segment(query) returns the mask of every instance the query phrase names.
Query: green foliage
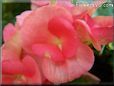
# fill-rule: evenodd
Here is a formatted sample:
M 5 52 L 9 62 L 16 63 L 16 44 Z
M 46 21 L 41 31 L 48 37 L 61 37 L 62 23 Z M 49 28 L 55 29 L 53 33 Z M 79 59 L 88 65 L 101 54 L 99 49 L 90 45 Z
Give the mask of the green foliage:
M 84 3 L 92 3 L 94 1 L 92 0 L 72 0 L 72 2 L 75 6 L 77 2 L 78 3 L 81 4 Z
M 109 2 L 104 3 L 101 7 L 99 7 L 93 15 L 93 17 L 98 16 L 113 16 L 114 14 L 113 8 L 113 4 Z
M 72 0 L 71 3 L 75 5 L 76 5 L 77 0 Z
M 114 42 L 110 43 L 109 44 L 109 48 L 112 50 L 114 50 Z
M 85 74 L 79 78 L 71 82 L 71 84 L 98 84 L 100 81 L 100 79 L 92 74 L 88 72 L 88 73 Z
M 20 14 L 24 11 L 26 10 L 30 10 L 30 3 L 3 3 L 2 6 L 2 24 L 3 28 L 7 23 L 11 22 L 9 23 L 15 23 L 15 17 Z
M 108 60 L 108 62 L 112 67 L 114 70 L 114 42 L 110 42 L 112 43 L 109 43 L 108 47 L 110 51 L 111 55 L 111 56 Z

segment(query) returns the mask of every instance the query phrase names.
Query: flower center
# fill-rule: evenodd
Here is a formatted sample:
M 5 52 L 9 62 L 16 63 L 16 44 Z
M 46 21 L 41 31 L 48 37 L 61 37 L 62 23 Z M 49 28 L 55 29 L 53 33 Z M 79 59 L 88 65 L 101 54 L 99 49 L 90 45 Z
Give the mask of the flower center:
M 56 44 L 61 51 L 62 49 L 62 40 L 60 40 L 60 39 L 56 37 L 54 40 L 54 44 Z
M 44 56 L 47 58 L 51 58 L 51 55 L 47 52 L 45 52 Z

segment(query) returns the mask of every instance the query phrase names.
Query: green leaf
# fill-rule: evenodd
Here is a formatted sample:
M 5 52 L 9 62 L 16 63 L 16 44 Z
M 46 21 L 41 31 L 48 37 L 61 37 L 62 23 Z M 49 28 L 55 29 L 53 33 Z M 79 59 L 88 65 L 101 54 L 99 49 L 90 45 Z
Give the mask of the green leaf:
M 105 45 L 103 45 L 101 51 L 100 50 L 99 55 L 102 55 L 105 49 Z
M 114 42 L 110 43 L 108 44 L 110 45 L 108 45 L 111 50 L 114 50 Z
M 92 0 L 72 0 L 72 2 L 75 6 L 77 2 L 79 4 L 88 3 L 92 3 L 94 1 Z
M 105 2 L 107 3 L 102 4 L 102 6 L 98 8 L 94 14 L 92 15 L 93 17 L 98 16 L 113 16 L 113 4 L 109 2 Z
M 86 73 L 81 77 L 80 78 L 75 80 L 70 83 L 72 84 L 98 84 L 100 81 L 100 79 L 94 75 L 88 72 Z
M 71 3 L 75 5 L 76 5 L 77 1 L 78 0 L 72 0 L 72 2 Z

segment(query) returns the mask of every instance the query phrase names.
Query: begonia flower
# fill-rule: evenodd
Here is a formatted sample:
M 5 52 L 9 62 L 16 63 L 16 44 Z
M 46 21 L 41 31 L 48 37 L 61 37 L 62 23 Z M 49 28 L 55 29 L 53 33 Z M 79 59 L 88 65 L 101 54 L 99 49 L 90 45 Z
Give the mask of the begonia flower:
M 44 2 L 46 3 L 43 2 L 39 4 L 39 2 L 32 2 L 33 6 L 35 5 L 33 4 L 40 5 L 40 9 L 35 7 L 35 10 L 32 10 L 26 11 L 16 17 L 16 21 L 15 25 L 11 24 L 11 23 L 5 26 L 3 34 L 4 42 L 5 42 L 2 47 L 2 77 L 3 83 L 7 84 L 17 84 L 15 83 L 24 84 L 46 84 L 44 83 L 59 84 L 69 82 L 75 79 L 77 79 L 86 73 L 90 70 L 94 63 L 94 55 L 92 49 L 88 46 L 88 42 L 93 44 L 96 49 L 100 50 L 101 46 L 110 42 L 113 41 L 112 36 L 113 36 L 112 19 L 111 17 L 107 17 L 105 23 L 102 21 L 104 21 L 102 16 L 92 18 L 88 12 L 89 11 L 81 11 L 78 15 L 75 10 L 73 14 L 73 8 L 71 12 L 68 8 L 64 6 L 71 6 L 69 5 L 61 5 L 64 3 L 60 3 L 55 5 L 48 5 L 48 1 Z M 97 20 L 100 19 L 100 21 Z
M 78 17 L 78 16 L 74 18 L 75 20 L 76 31 L 77 31 L 80 36 L 80 38 L 83 42 L 87 42 L 88 44 L 88 42 L 92 43 L 94 47 L 98 50 L 101 50 L 101 45 L 105 45 L 109 43 L 110 42 L 114 41 L 113 36 L 114 36 L 113 29 L 114 31 L 113 26 L 113 17 L 111 16 L 98 16 L 94 18 L 91 17 L 86 13 L 82 15 Z
M 22 45 L 24 49 L 27 53 L 30 53 L 36 55 L 36 57 L 35 57 L 38 61 L 44 76 L 51 82 L 55 84 L 58 84 L 67 82 L 79 77 L 89 70 L 92 66 L 94 61 L 94 56 L 92 51 L 87 45 L 83 44 L 79 41 L 74 28 L 73 23 L 73 19 L 71 14 L 67 10 L 62 7 L 54 6 L 44 6 L 44 7 L 34 10 L 34 11 L 25 21 L 20 31 L 20 35 L 22 40 Z M 78 71 L 77 69 L 78 67 Z
M 40 71 L 37 64 L 32 57 L 28 56 L 26 56 L 21 60 L 16 60 L 12 59 L 8 60 L 3 60 L 2 63 L 2 75 L 3 73 L 2 78 L 3 84 L 41 84 L 42 80 L 41 82 L 41 76 Z
M 34 59 L 30 56 L 25 54 L 23 50 L 22 49 L 21 43 L 18 35 L 18 29 L 16 29 L 14 25 L 10 23 L 9 24 L 5 26 L 3 34 L 4 40 L 5 42 L 2 47 L 2 83 L 5 84 L 18 84 L 16 83 L 21 84 L 41 84 L 42 82 L 40 71 L 38 66 Z

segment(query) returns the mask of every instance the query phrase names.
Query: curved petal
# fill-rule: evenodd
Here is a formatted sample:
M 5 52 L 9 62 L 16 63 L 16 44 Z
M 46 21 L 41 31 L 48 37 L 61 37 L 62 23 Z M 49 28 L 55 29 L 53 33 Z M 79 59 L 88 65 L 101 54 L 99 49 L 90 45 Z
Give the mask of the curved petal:
M 77 48 L 76 43 L 77 43 L 76 36 L 74 28 L 72 24 L 73 23 L 69 21 L 61 16 L 57 16 L 53 18 L 49 21 L 48 26 L 49 31 L 54 35 L 58 37 L 58 41 L 59 39 L 61 41 L 60 46 L 61 44 L 61 49 L 65 57 L 71 57 L 75 55 L 76 51 L 76 46 Z
M 32 5 L 31 6 L 32 11 L 33 10 L 39 7 L 40 7 L 44 6 L 49 5 L 50 1 L 48 0 L 42 1 L 44 0 L 31 0 Z
M 5 83 L 9 82 L 10 84 L 13 83 L 11 84 L 19 82 L 23 85 L 26 80 L 26 84 L 32 83 L 33 84 L 37 84 L 35 83 L 39 84 L 43 83 L 42 82 L 41 74 L 37 64 L 32 57 L 28 56 L 25 56 L 22 60 L 22 61 L 18 59 L 19 60 L 12 60 L 14 59 L 10 60 L 12 59 L 8 60 L 2 61 L 2 70 L 3 78 L 3 82 L 7 82 Z M 19 77 L 15 77 L 19 75 L 21 77 L 17 78 Z
M 78 78 L 86 72 L 91 68 L 94 62 L 94 55 L 92 51 L 88 46 L 82 45 L 82 46 L 80 45 L 77 49 L 78 52 L 76 53 L 76 57 L 70 58 L 71 59 L 66 59 L 66 62 L 65 62 L 61 64 L 55 64 L 52 60 L 45 58 L 42 60 L 42 68 L 44 76 L 51 82 L 55 84 L 65 83 L 66 82 L 71 81 L 77 78 Z
M 110 42 L 114 41 L 114 37 L 113 39 L 114 35 L 114 34 L 113 30 L 114 32 L 113 24 L 113 16 L 98 16 L 94 18 L 94 20 L 97 26 L 94 26 L 93 30 L 92 31 L 92 32 L 96 38 L 98 40 L 99 44 L 104 45 L 109 43 Z
M 7 61 L 2 61 L 2 73 L 5 74 L 23 74 L 24 70 L 23 64 L 18 60 L 5 60 Z
M 32 3 L 31 8 L 33 10 L 38 8 L 39 7 L 46 6 L 47 5 L 51 5 L 51 1 L 49 0 L 41 1 L 43 0 L 31 0 Z M 55 4 L 59 6 L 62 6 L 68 9 L 70 9 L 75 6 L 71 3 L 71 0 L 57 0 L 55 1 L 56 3 Z
M 5 84 L 12 84 L 17 83 L 15 84 L 19 83 L 24 84 L 25 80 L 26 79 L 21 78 L 24 76 L 21 76 L 29 71 L 25 71 L 25 69 L 22 63 L 18 60 L 16 60 L 12 59 L 11 61 L 11 59 L 9 60 L 2 61 L 2 83 Z
M 105 16 L 107 17 L 103 16 L 99 16 L 92 19 L 88 14 L 84 14 L 86 15 L 82 15 L 82 16 L 80 19 L 76 19 L 75 22 L 76 29 L 78 33 L 80 38 L 83 42 L 86 41 L 84 42 L 88 41 L 92 42 L 93 46 L 98 50 L 101 50 L 101 45 L 103 45 L 113 41 L 113 35 L 114 37 L 113 29 L 112 25 L 113 27 L 113 18 L 110 16 Z
M 86 12 L 83 14 L 82 13 L 82 18 L 80 19 L 83 19 L 91 28 L 89 29 L 92 29 L 93 25 L 94 27 L 95 22 L 93 18 Z
M 93 43 L 93 45 L 97 50 L 101 50 L 101 46 L 96 39 L 93 33 L 92 32 L 92 28 L 94 27 L 90 27 L 91 25 L 89 27 L 88 23 L 83 20 L 79 19 L 75 20 L 76 33 L 77 31 L 78 35 L 79 36 L 81 41 L 87 43 L 85 42 L 89 43 L 87 42 Z
M 114 41 L 114 27 L 113 26 L 111 27 L 97 27 L 93 29 L 93 33 L 96 38 L 97 39 L 99 44 L 101 45 L 105 45 L 109 43 Z
M 22 61 L 24 66 L 27 71 L 26 75 L 28 76 L 26 76 L 27 80 L 28 85 L 29 83 L 32 84 L 41 84 L 42 83 L 42 79 L 41 72 L 38 65 L 33 58 L 34 57 L 26 56 L 25 56 L 23 60 L 24 61 Z
M 69 10 L 69 11 L 76 5 L 72 4 L 71 0 L 57 0 L 56 3 L 56 5 L 62 6 Z
M 34 68 L 31 67 L 32 70 L 29 69 L 30 66 L 29 66 L 28 69 L 26 65 L 24 65 L 25 63 L 24 64 L 21 62 L 21 60 L 17 59 L 4 60 L 4 61 L 2 61 L 2 72 L 3 74 L 10 74 L 13 75 L 13 74 L 19 75 L 19 74 L 21 75 L 24 74 L 28 76 L 31 76 L 31 73 L 32 75 L 35 73 L 33 72 L 34 70 L 33 70 Z M 29 59 L 29 58 L 28 58 Z M 27 60 L 28 61 L 28 60 Z M 32 64 L 31 65 L 32 65 Z M 24 67 L 25 66 L 25 67 Z
M 86 71 L 90 70 L 94 63 L 94 54 L 92 50 L 91 51 L 91 47 L 90 49 L 87 45 L 83 44 L 81 45 L 80 45 L 76 53 L 76 59 L 78 63 L 79 63 L 81 67 L 83 67 L 85 71 Z
M 33 44 L 42 43 L 50 43 L 51 41 L 51 44 L 54 37 L 48 30 L 48 24 L 49 20 L 55 16 L 62 16 L 69 20 L 70 21 L 72 21 L 72 17 L 70 13 L 68 11 L 61 7 L 53 6 L 48 6 L 44 7 L 37 9 L 31 13 L 31 17 L 30 15 L 27 20 L 24 22 L 23 26 L 20 31 L 20 35 L 22 40 L 22 44 L 25 50 L 26 48 L 26 51 L 31 52 L 32 52 L 32 46 Z
M 22 49 L 19 36 L 17 34 L 15 35 L 9 40 L 2 45 L 2 60 L 16 59 L 20 59 L 21 49 Z M 15 53 L 14 54 L 14 52 L 15 52 Z
M 61 62 L 62 61 L 63 63 L 64 59 L 64 58 L 61 52 L 58 47 L 54 46 L 55 45 L 43 44 L 35 44 L 37 45 L 33 45 L 33 50 L 38 57 L 43 57 L 51 59 L 56 62 Z
M 15 77 L 10 75 L 3 75 L 2 73 L 2 84 L 9 84 L 13 83 L 13 82 L 15 79 Z
M 96 16 L 98 17 L 94 17 L 93 19 L 95 23 L 101 27 L 109 27 L 113 26 L 113 16 Z
M 13 24 L 10 23 L 6 25 L 3 30 L 3 38 L 5 42 L 10 39 L 11 39 L 12 36 L 16 33 L 16 29 Z
M 32 12 L 33 11 L 27 10 L 29 11 L 24 11 L 24 12 L 17 16 L 16 17 L 16 24 L 19 29 L 21 28 L 25 20 Z

